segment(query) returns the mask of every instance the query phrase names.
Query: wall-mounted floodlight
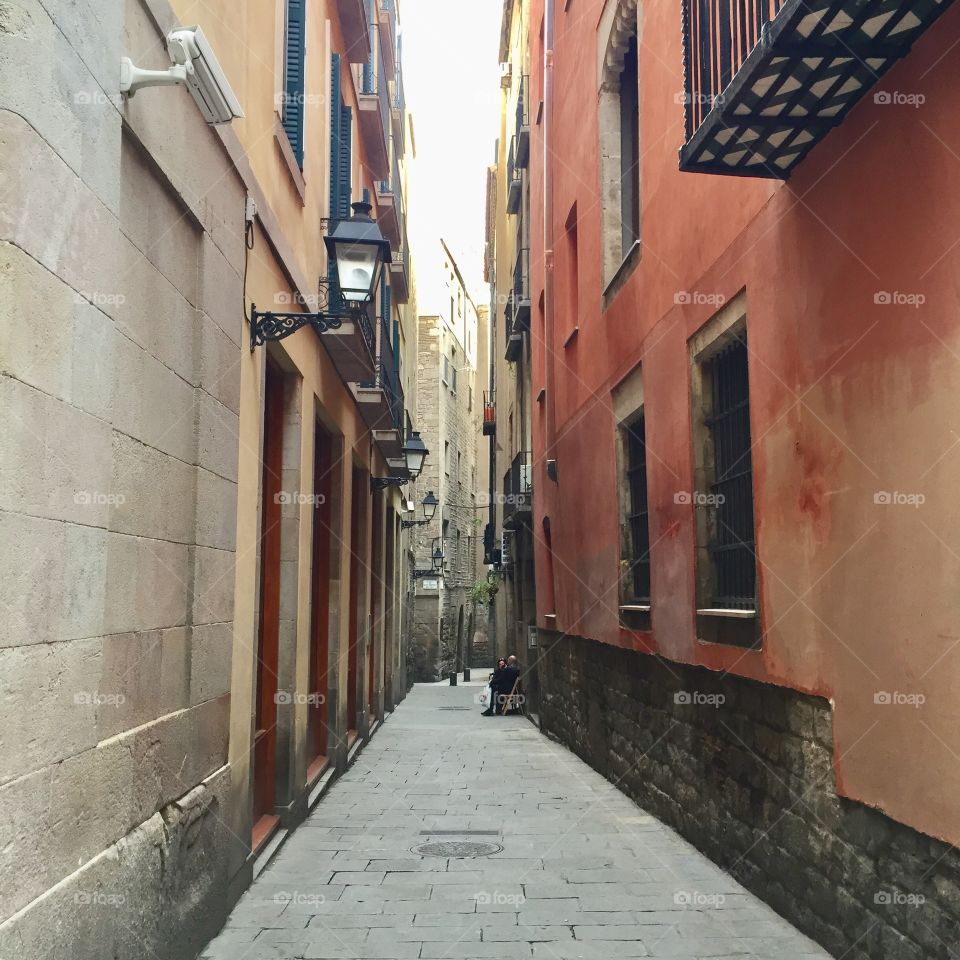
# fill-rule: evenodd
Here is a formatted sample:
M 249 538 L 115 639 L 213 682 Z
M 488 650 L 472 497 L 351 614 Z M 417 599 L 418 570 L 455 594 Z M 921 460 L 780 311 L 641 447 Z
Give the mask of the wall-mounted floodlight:
M 131 97 L 140 89 L 148 86 L 186 85 L 208 124 L 223 124 L 244 116 L 243 110 L 199 25 L 172 31 L 166 38 L 167 48 L 173 65 L 167 70 L 146 70 L 135 66 L 130 58 L 121 58 L 121 94 Z

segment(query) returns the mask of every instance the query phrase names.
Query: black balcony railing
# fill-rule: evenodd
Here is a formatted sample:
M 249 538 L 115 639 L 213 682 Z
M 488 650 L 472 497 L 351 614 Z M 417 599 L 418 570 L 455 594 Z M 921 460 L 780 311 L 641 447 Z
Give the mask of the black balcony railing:
M 503 522 L 505 527 L 514 525 L 531 512 L 533 491 L 531 461 L 530 452 L 518 452 L 514 458 L 509 469 L 504 476 L 503 505 Z
M 404 428 L 404 396 L 400 379 L 396 351 L 391 339 L 392 321 L 388 318 L 380 317 L 380 344 L 378 374 L 378 385 L 383 390 L 390 408 L 392 422 L 395 428 L 402 433 Z
M 517 162 L 517 149 L 518 139 L 515 135 L 511 140 L 508 157 L 507 170 L 507 213 L 516 215 L 520 212 L 522 196 L 522 168 Z
M 529 329 L 530 309 L 529 248 L 521 247 L 518 251 L 514 269 L 512 296 L 514 314 L 513 319 L 514 328 L 521 331 Z
M 731 0 L 682 0 L 686 142 L 680 152 L 680 169 L 687 171 L 779 178 L 785 178 L 900 57 L 904 56 L 923 31 L 951 4 L 947 0 Z
M 516 109 L 515 140 L 515 161 L 517 167 L 527 168 L 529 157 L 529 139 L 530 131 L 529 100 L 529 76 L 523 75 L 520 80 Z

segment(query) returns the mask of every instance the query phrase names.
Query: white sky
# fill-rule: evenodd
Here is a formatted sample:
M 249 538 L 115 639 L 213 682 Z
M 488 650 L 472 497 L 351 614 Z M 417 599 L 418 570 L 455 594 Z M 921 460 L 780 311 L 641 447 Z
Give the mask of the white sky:
M 438 249 L 442 237 L 453 252 L 469 290 L 479 305 L 489 300 L 483 281 L 486 168 L 492 163 L 499 124 L 499 43 L 502 0 L 399 0 L 406 102 L 413 116 L 417 154 L 411 180 L 408 207 L 413 250 L 419 261 Z

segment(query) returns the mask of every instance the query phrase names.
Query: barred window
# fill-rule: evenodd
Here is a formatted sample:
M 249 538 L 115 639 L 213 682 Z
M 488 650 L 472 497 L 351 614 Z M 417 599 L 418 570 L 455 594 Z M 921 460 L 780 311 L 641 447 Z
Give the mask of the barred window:
M 630 580 L 633 595 L 630 599 L 639 604 L 650 604 L 650 558 L 645 429 L 645 418 L 641 416 L 626 427 L 627 479 L 629 491 L 629 507 L 628 520 L 630 531 Z
M 714 570 L 712 604 L 718 608 L 753 610 L 756 605 L 756 567 L 754 553 L 754 523 L 746 332 L 743 331 L 709 361 L 707 374 L 711 389 L 711 412 L 707 420 L 713 451 L 714 466 L 708 506 L 714 511 L 710 549 Z

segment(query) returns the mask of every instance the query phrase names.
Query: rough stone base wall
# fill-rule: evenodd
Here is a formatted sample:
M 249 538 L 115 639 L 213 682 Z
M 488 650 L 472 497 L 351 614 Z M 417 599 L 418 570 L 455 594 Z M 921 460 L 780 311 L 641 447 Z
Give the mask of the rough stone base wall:
M 541 725 L 650 812 L 668 824 L 836 957 L 854 960 L 955 960 L 960 956 L 960 850 L 919 833 L 862 804 L 835 796 L 830 703 L 779 687 L 694 668 L 575 637 L 554 637 L 541 662 Z
M 222 820 L 230 784 L 229 768 L 224 768 L 176 801 L 170 803 L 0 926 L 0 957 L 57 958 L 153 958 L 157 960 L 192 960 L 222 925 L 231 905 L 227 901 L 229 848 L 233 840 Z

